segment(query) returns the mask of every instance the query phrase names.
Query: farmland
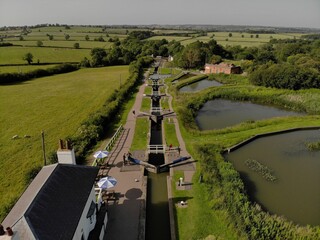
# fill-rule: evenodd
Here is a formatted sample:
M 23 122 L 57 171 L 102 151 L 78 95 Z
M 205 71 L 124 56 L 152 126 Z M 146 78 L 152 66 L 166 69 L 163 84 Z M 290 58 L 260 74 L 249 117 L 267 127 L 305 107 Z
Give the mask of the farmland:
M 224 46 L 229 45 L 233 46 L 234 45 L 239 45 L 243 47 L 259 46 L 260 45 L 268 42 L 272 39 L 289 39 L 300 38 L 302 34 L 298 33 L 294 33 L 286 34 L 287 33 L 279 34 L 260 34 L 256 34 L 237 32 L 208 32 L 206 36 L 198 36 L 195 34 L 188 34 L 191 35 L 187 37 L 177 36 L 165 36 L 167 35 L 159 36 L 155 36 L 148 39 L 151 40 L 156 40 L 165 39 L 169 41 L 175 40 L 176 41 L 181 42 L 181 44 L 185 46 L 196 41 L 208 42 L 212 39 L 216 40 L 220 44 Z M 231 33 L 231 37 L 228 35 Z
M 128 77 L 128 66 L 117 66 L 94 69 L 84 69 L 71 73 L 36 79 L 22 84 L 2 86 L 0 88 L 0 103 L 1 113 L 0 117 L 2 134 L 0 138 L 0 153 L 2 157 L 0 164 L 0 179 L 2 186 L 0 193 L 0 200 L 1 204 L 0 215 L 1 220 L 4 216 L 5 212 L 9 205 L 21 194 L 27 183 L 26 174 L 32 169 L 43 164 L 40 135 L 43 129 L 45 133 L 46 148 L 48 153 L 57 149 L 57 139 L 72 136 L 83 121 L 92 113 L 103 104 L 116 88 L 119 88 L 119 81 L 120 73 L 122 81 Z M 21 136 L 14 140 L 10 139 L 15 135 Z M 29 135 L 31 138 L 24 138 L 23 135 Z

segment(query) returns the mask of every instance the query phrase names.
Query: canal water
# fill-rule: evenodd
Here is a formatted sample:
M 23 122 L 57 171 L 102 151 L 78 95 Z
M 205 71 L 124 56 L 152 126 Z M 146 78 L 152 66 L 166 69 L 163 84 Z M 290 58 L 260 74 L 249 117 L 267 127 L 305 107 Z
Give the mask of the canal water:
M 188 85 L 183 87 L 180 89 L 178 90 L 181 92 L 192 92 L 199 91 L 205 89 L 209 87 L 216 86 L 222 86 L 223 84 L 214 80 L 211 80 L 206 79 L 199 81 Z
M 307 149 L 306 144 L 307 143 L 320 141 L 320 130 L 304 130 L 270 136 L 260 138 L 224 156 L 228 161 L 232 162 L 235 168 L 240 174 L 245 183 L 249 195 L 252 200 L 260 204 L 262 208 L 273 214 L 282 215 L 296 223 L 303 225 L 320 225 L 320 219 L 320 151 L 311 151 Z M 265 180 L 260 174 L 249 169 L 245 162 L 248 159 L 255 160 L 272 170 L 277 180 L 273 182 Z
M 148 175 L 147 194 L 146 221 L 146 240 L 170 240 L 171 238 L 170 226 L 169 211 L 168 199 L 167 184 L 167 179 L 168 173 L 158 173 L 146 172 L 147 177 Z M 162 122 L 159 117 L 156 122 L 150 118 L 151 124 L 150 140 L 149 145 L 163 145 L 162 136 Z M 164 154 L 162 153 L 150 153 L 148 158 L 148 162 L 153 165 L 157 166 L 161 165 L 165 163 Z M 152 99 L 152 107 L 160 107 L 160 103 L 159 99 Z M 154 76 L 154 80 L 158 78 L 158 76 Z M 160 115 L 158 113 L 154 115 Z
M 221 99 L 216 99 L 206 102 L 204 105 L 198 112 L 196 119 L 196 122 L 200 130 L 206 130 L 219 129 L 232 126 L 246 121 L 259 120 L 275 117 L 289 116 L 293 116 L 304 115 L 301 113 L 299 113 L 276 108 L 274 107 L 256 104 L 249 102 L 234 101 Z

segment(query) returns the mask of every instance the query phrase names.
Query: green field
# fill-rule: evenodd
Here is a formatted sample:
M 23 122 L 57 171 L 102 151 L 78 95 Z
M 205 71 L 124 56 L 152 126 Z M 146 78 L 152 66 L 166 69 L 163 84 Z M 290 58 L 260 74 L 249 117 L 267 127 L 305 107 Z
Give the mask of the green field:
M 48 47 L 67 48 L 74 48 L 74 43 L 79 43 L 81 49 L 82 48 L 89 48 L 91 49 L 96 47 L 103 48 L 107 49 L 108 48 L 113 44 L 109 42 L 88 41 L 81 40 L 77 41 L 69 40 L 68 41 L 64 40 L 56 40 L 50 41 L 46 39 L 46 40 L 41 41 L 43 42 L 43 47 Z M 37 41 L 35 40 L 29 40 L 27 41 L 10 41 L 12 44 L 21 46 L 26 47 L 33 47 L 37 46 Z
M 258 46 L 265 43 L 269 42 L 271 38 L 276 39 L 284 39 L 288 38 L 291 39 L 295 38 L 299 38 L 303 35 L 299 33 L 281 34 L 257 34 L 260 36 L 256 39 L 256 34 L 246 33 L 235 32 L 231 32 L 232 37 L 228 37 L 230 32 L 208 32 L 207 36 L 202 36 L 198 37 L 194 36 L 187 37 L 175 36 L 156 36 L 148 39 L 151 40 L 157 40 L 166 39 L 169 41 L 175 40 L 181 42 L 181 44 L 185 46 L 191 43 L 198 41 L 207 42 L 213 39 L 217 41 L 219 45 L 220 44 L 224 46 L 229 45 L 240 45 L 243 47 Z
M 1 126 L 0 147 L 0 180 L 1 184 L 0 193 L 0 222 L 11 204 L 20 195 L 26 186 L 25 176 L 28 171 L 33 168 L 43 164 L 41 145 L 41 131 L 44 130 L 47 153 L 54 151 L 58 148 L 58 140 L 73 135 L 82 122 L 92 113 L 96 111 L 119 85 L 119 77 L 121 73 L 122 81 L 128 77 L 128 66 L 117 66 L 94 69 L 82 69 L 75 72 L 37 79 L 19 84 L 15 85 L 0 86 L 0 107 L 1 111 L 0 118 Z M 13 135 L 19 135 L 18 139 L 12 140 Z M 24 138 L 24 135 L 29 135 L 31 138 Z
M 46 69 L 51 68 L 57 65 L 20 65 L 18 66 L 0 66 L 0 74 L 5 73 L 24 73 L 32 71 L 38 69 Z
M 54 63 L 73 62 L 77 62 L 81 61 L 85 57 L 90 58 L 90 49 L 69 49 L 57 48 L 35 47 L 2 47 L 0 50 L 1 51 L 0 58 L 0 64 L 26 64 L 26 62 L 22 59 L 25 54 L 29 52 L 34 56 L 33 60 L 36 64 L 39 58 L 40 63 Z

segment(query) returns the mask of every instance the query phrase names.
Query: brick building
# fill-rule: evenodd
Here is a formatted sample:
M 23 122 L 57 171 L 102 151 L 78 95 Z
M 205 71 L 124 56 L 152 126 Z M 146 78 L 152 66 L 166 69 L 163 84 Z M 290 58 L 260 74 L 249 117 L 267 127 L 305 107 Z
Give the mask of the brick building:
M 241 68 L 240 66 L 236 66 L 233 64 L 225 63 L 221 63 L 219 64 L 205 64 L 205 72 L 206 74 L 215 73 L 233 74 L 240 74 L 241 72 Z

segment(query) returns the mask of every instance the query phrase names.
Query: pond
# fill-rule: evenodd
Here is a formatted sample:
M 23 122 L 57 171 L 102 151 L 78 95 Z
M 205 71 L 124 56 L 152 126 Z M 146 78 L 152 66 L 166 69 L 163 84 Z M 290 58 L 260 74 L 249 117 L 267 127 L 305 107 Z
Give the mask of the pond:
M 320 130 L 303 130 L 279 134 L 271 136 L 262 137 L 230 153 L 225 155 L 225 158 L 232 163 L 243 179 L 249 195 L 252 200 L 260 204 L 262 208 L 273 214 L 282 215 L 294 222 L 303 225 L 320 225 L 320 190 L 319 186 L 320 180 L 320 151 L 309 151 L 306 146 L 307 143 L 320 141 Z M 250 169 L 247 163 L 248 159 L 255 160 L 270 170 L 276 179 L 275 181 L 269 181 L 260 173 Z
M 259 120 L 266 119 L 274 117 L 293 116 L 304 115 L 301 113 L 299 113 L 276 108 L 274 107 L 256 104 L 249 102 L 234 101 L 221 99 L 217 99 L 206 102 L 202 108 L 200 109 L 196 118 L 196 122 L 200 130 L 206 130 L 219 129 L 235 125 L 246 121 Z
M 181 88 L 179 91 L 182 92 L 192 92 L 202 90 L 209 87 L 216 86 L 222 86 L 223 84 L 218 82 L 214 80 L 211 80 L 206 79 L 196 82 L 190 84 Z

